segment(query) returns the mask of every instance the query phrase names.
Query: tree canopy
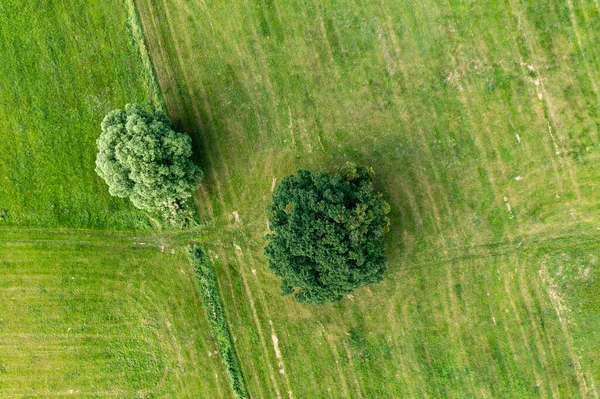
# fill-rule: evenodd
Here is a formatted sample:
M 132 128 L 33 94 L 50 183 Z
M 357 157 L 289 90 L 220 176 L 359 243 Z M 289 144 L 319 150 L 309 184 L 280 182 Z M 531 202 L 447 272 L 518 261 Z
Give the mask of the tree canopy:
M 107 183 L 111 196 L 128 197 L 136 207 L 150 212 L 169 213 L 181 208 L 182 201 L 190 197 L 195 189 L 199 187 L 202 175 L 201 169 L 189 159 L 192 153 L 191 139 L 187 134 L 174 132 L 170 119 L 161 109 L 150 113 L 137 104 L 128 104 L 124 110 L 114 110 L 107 114 L 101 125 L 102 132 L 97 141 L 98 151 L 96 162 L 96 172 Z
M 265 251 L 271 270 L 281 278 L 282 295 L 294 294 L 297 301 L 318 304 L 338 301 L 359 287 L 381 281 L 385 270 L 385 254 L 384 235 L 389 229 L 389 206 L 375 190 L 372 183 L 374 175 L 373 169 L 347 163 L 337 174 L 318 173 L 300 169 L 297 174 L 288 176 L 283 179 L 273 194 L 269 222 L 271 232 L 266 235 L 268 242 Z

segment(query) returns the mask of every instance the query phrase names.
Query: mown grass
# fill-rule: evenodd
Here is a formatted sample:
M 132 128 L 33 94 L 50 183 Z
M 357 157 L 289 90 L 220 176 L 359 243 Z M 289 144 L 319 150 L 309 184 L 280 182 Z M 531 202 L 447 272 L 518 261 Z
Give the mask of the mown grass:
M 149 237 L 84 231 L 66 231 L 58 232 L 0 229 L 0 368 L 0 397 L 44 397 L 199 398 L 232 397 L 227 388 L 227 377 L 219 359 L 205 319 L 198 308 L 199 296 L 190 266 L 182 250 L 154 245 Z
M 561 316 L 568 320 L 573 332 L 571 345 L 578 349 L 581 357 L 582 368 L 587 372 L 586 379 L 590 385 L 596 384 L 600 377 L 600 317 L 600 306 L 598 302 L 598 288 L 600 284 L 597 265 L 599 252 L 595 245 L 591 248 L 581 247 L 545 255 L 544 260 L 543 276 L 550 287 L 552 299 L 561 312 Z
M 311 398 L 450 397 L 596 397 L 599 378 L 597 284 L 598 172 L 600 130 L 599 59 L 600 14 L 596 1 L 487 2 L 383 2 L 365 4 L 344 0 L 317 2 L 260 1 L 216 2 L 137 0 L 137 4 L 170 116 L 179 128 L 193 134 L 208 178 L 196 198 L 201 217 L 212 223 L 199 233 L 219 266 L 217 274 L 232 335 L 250 396 Z M 0 355 L 0 396 L 229 397 L 227 377 L 199 310 L 193 274 L 182 253 L 169 251 L 198 237 L 194 233 L 145 236 L 66 230 L 0 230 Z M 0 3 L 0 115 L 2 119 L 0 147 L 0 220 L 7 225 L 89 227 L 115 229 L 147 228 L 146 220 L 125 201 L 112 199 L 93 171 L 97 127 L 105 111 L 128 102 L 150 102 L 157 92 L 148 90 L 148 75 L 126 23 L 132 20 L 121 3 L 39 2 L 25 6 L 16 2 Z M 265 266 L 262 237 L 266 229 L 266 207 L 273 184 L 298 167 L 329 170 L 349 160 L 375 166 L 378 186 L 393 206 L 389 270 L 384 283 L 361 290 L 337 305 L 305 307 L 279 295 L 279 284 Z
M 106 112 L 132 102 L 155 106 L 160 103 L 148 64 L 140 55 L 141 34 L 130 4 L 115 2 L 40 1 L 25 3 L 14 1 L 0 1 L 0 220 L 0 397 L 230 398 L 226 376 L 200 306 L 201 302 L 189 264 L 181 251 L 159 236 L 66 229 L 70 227 L 115 230 L 149 230 L 148 219 L 126 200 L 109 197 L 105 183 L 93 172 L 99 126 Z M 45 228 L 22 230 L 14 225 Z
M 592 385 L 597 378 L 594 352 L 597 342 L 593 328 L 597 320 L 597 308 L 588 302 L 587 312 L 576 317 L 572 312 L 563 312 L 564 326 L 550 298 L 551 288 L 541 283 L 540 272 L 545 266 L 548 257 L 560 256 L 562 252 L 584 251 L 595 253 L 596 234 L 580 246 L 575 237 L 563 237 L 542 243 L 521 241 L 516 253 L 512 243 L 491 249 L 467 250 L 460 248 L 443 255 L 425 253 L 407 255 L 401 265 L 392 263 L 388 279 L 383 283 L 361 291 L 339 305 L 319 308 L 311 308 L 280 300 L 277 281 L 265 268 L 260 256 L 252 255 L 254 246 L 246 244 L 250 253 L 243 256 L 233 256 L 234 248 L 212 247 L 223 267 L 218 270 L 220 280 L 230 287 L 227 313 L 250 392 L 273 397 L 292 389 L 294 396 L 307 397 L 452 397 L 456 396 L 531 397 L 554 395 L 561 397 L 594 397 Z M 578 283 L 570 285 L 575 291 L 588 290 L 588 296 L 598 291 L 593 279 L 581 275 Z M 285 374 L 280 374 L 280 364 L 273 351 L 272 333 L 278 337 Z M 578 303 L 582 298 L 571 297 L 571 304 Z M 583 319 L 587 326 L 583 331 L 579 322 Z M 570 348 L 571 335 L 576 345 Z M 262 369 L 255 366 L 262 359 Z M 582 356 L 580 364 L 574 354 Z
M 594 329 L 600 316 L 592 300 L 599 290 L 592 270 L 573 279 L 557 280 L 548 263 L 566 253 L 566 268 L 597 270 L 590 258 L 598 239 L 598 177 L 600 133 L 600 47 L 600 15 L 597 3 L 548 0 L 529 4 L 507 0 L 483 3 L 421 1 L 360 3 L 348 0 L 315 2 L 245 0 L 232 3 L 184 1 L 136 0 L 169 114 L 178 126 L 194 135 L 207 176 L 196 198 L 200 214 L 218 227 L 204 240 L 223 266 L 217 270 L 227 313 L 250 394 L 259 397 L 366 397 L 598 397 Z M 392 230 L 388 241 L 389 269 L 384 283 L 360 291 L 336 306 L 303 307 L 279 295 L 278 283 L 266 268 L 262 249 L 267 217 L 265 209 L 273 185 L 297 168 L 331 169 L 349 160 L 375 167 L 378 186 L 392 206 Z
M 100 131 L 100 123 L 107 112 L 131 102 L 149 104 L 151 97 L 139 52 L 127 23 L 128 14 L 120 1 L 90 2 L 40 0 L 25 4 L 20 1 L 1 1 L 0 9 L 0 121 L 0 225 L 86 227 L 113 229 L 145 229 L 149 227 L 146 218 L 126 200 L 110 197 L 105 184 L 94 172 L 96 149 L 95 141 Z

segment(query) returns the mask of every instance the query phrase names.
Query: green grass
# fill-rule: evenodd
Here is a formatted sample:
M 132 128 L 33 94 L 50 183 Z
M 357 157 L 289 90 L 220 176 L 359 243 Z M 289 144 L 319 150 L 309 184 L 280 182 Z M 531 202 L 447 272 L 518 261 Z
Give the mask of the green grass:
M 0 1 L 0 202 L 0 397 L 163 398 L 229 398 L 228 381 L 202 309 L 192 270 L 178 243 L 190 241 L 190 235 L 131 235 L 113 230 L 149 230 L 148 219 L 126 200 L 110 197 L 106 186 L 94 171 L 97 138 L 104 113 L 130 102 L 161 105 L 151 71 L 139 48 L 142 38 L 130 5 L 120 1 L 88 2 L 42 0 L 34 2 Z
M 598 248 L 594 246 L 593 248 L 577 248 L 570 251 L 563 251 L 547 255 L 544 259 L 543 275 L 551 289 L 551 296 L 555 306 L 561 311 L 561 316 L 569 320 L 573 328 L 572 341 L 568 342 L 580 351 L 582 368 L 588 371 L 586 377 L 589 382 L 596 383 L 600 378 L 600 317 L 600 306 L 598 302 L 598 288 L 600 284 L 598 267 L 596 266 L 599 254 Z
M 204 227 L 195 231 L 137 236 L 88 230 L 18 230 L 13 225 L 112 229 L 148 229 L 147 220 L 126 201 L 112 198 L 93 170 L 99 124 L 106 111 L 129 102 L 160 103 L 138 31 L 130 32 L 132 2 L 40 1 L 33 4 L 5 1 L 0 4 L 0 224 L 0 234 L 0 397 L 232 397 L 227 375 L 202 312 L 193 272 L 180 247 L 201 238 L 215 266 L 226 319 L 251 398 L 507 397 L 597 397 L 600 382 L 598 284 L 600 117 L 600 11 L 596 0 L 518 2 L 422 1 L 392 2 L 241 0 L 236 2 L 135 0 L 166 107 L 177 128 L 192 133 L 207 179 L 195 199 Z M 359 290 L 339 304 L 312 307 L 280 297 L 278 280 L 266 269 L 262 237 L 266 230 L 266 207 L 274 184 L 299 167 L 331 170 L 349 160 L 375 167 L 378 187 L 392 206 L 392 228 L 388 238 L 389 268 L 383 283 Z
M 89 2 L 40 0 L 35 2 L 3 1 L 0 5 L 0 119 L 0 224 L 43 227 L 61 226 L 114 229 L 147 229 L 149 223 L 127 200 L 110 197 L 105 184 L 94 172 L 96 149 L 95 141 L 100 132 L 100 123 L 107 112 L 131 102 L 149 104 L 150 95 L 146 77 L 134 39 L 127 25 L 127 11 L 119 1 Z
M 235 397 L 239 399 L 247 398 L 248 394 L 246 386 L 234 347 L 232 339 L 222 306 L 218 285 L 212 265 L 206 252 L 200 245 L 192 245 L 187 250 L 188 258 L 193 268 L 199 290 L 202 296 L 202 300 L 208 322 L 212 333 L 215 338 L 221 358 L 228 375 L 230 382 L 231 389 Z
M 194 136 L 207 177 L 196 199 L 200 214 L 218 228 L 205 236 L 206 246 L 221 266 L 217 271 L 227 315 L 250 394 L 257 397 L 365 397 L 597 397 L 598 371 L 596 328 L 600 315 L 592 300 L 600 294 L 593 262 L 587 275 L 559 278 L 548 262 L 566 256 L 564 269 L 585 270 L 599 240 L 598 181 L 600 130 L 600 13 L 596 1 L 485 2 L 386 1 L 366 3 L 344 0 L 313 2 L 246 0 L 226 4 L 220 2 L 136 0 L 167 109 L 176 125 Z M 388 240 L 389 270 L 383 283 L 358 292 L 338 305 L 319 307 L 302 306 L 279 296 L 279 284 L 266 268 L 262 248 L 272 184 L 299 167 L 330 170 L 349 160 L 375 167 L 378 186 L 392 206 L 392 230 Z
M 183 252 L 168 245 L 161 247 L 148 236 L 65 230 L 14 230 L 0 229 L 0 383 L 0 397 L 50 397 L 191 398 L 231 397 L 227 389 L 227 377 L 218 358 L 216 345 L 210 335 L 206 320 L 199 306 L 199 297 L 190 265 Z

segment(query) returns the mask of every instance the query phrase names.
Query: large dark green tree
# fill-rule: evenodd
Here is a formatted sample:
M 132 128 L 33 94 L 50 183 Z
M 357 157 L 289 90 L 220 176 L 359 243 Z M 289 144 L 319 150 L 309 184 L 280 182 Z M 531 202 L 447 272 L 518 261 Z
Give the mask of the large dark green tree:
M 359 287 L 381 281 L 385 270 L 384 235 L 389 230 L 389 206 L 375 190 L 372 183 L 374 175 L 373 169 L 348 163 L 336 174 L 298 170 L 297 174 L 285 177 L 275 191 L 272 200 L 269 223 L 271 231 L 266 237 L 268 241 L 265 251 L 271 270 L 281 278 L 282 295 L 294 294 L 297 301 L 318 304 L 338 301 Z
M 192 195 L 192 191 L 199 187 L 202 175 L 201 169 L 189 159 L 192 153 L 191 139 L 187 134 L 175 132 L 172 128 L 171 121 L 163 111 L 148 112 L 137 104 L 128 104 L 124 110 L 114 110 L 107 114 L 101 125 L 102 132 L 97 141 L 98 151 L 96 162 L 96 171 L 107 184 L 111 195 L 121 197 L 128 197 L 137 208 L 165 215 L 176 213 L 181 207 L 183 201 Z

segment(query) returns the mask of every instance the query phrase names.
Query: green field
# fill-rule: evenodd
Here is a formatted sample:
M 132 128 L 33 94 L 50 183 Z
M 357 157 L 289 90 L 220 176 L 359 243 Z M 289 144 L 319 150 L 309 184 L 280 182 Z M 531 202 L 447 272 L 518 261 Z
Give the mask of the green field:
M 146 217 L 124 200 L 112 198 L 93 170 L 100 121 L 106 112 L 130 102 L 157 103 L 147 64 L 140 58 L 126 1 L 39 1 L 28 4 L 12 0 L 0 2 L 0 290 L 0 397 L 231 398 L 228 379 L 206 320 L 192 269 L 181 249 L 190 242 L 203 242 L 213 262 L 229 328 L 251 398 L 456 398 L 599 397 L 600 373 L 600 203 L 597 199 L 600 158 L 600 10 L 597 0 L 490 1 L 319 1 L 247 0 L 232 2 L 185 0 L 135 0 L 167 110 L 177 129 L 189 132 L 195 143 L 195 158 L 205 170 L 205 180 L 194 198 L 204 227 L 180 233 L 130 232 L 150 228 Z M 278 281 L 267 269 L 263 251 L 267 222 L 266 206 L 274 186 L 297 168 L 333 170 L 349 160 L 375 167 L 376 184 L 392 207 L 392 226 L 387 242 L 389 267 L 383 283 L 359 290 L 338 304 L 314 307 L 280 296 Z
M 318 2 L 260 1 L 216 2 L 137 0 L 153 60 L 171 118 L 197 140 L 207 177 L 197 199 L 200 214 L 221 228 L 205 242 L 215 260 L 226 310 L 252 397 L 336 398 L 427 397 L 597 397 L 600 374 L 597 327 L 600 311 L 593 301 L 599 294 L 597 263 L 600 220 L 597 201 L 600 127 L 600 10 L 594 1 L 402 2 L 385 1 L 366 3 L 341 0 Z M 262 250 L 267 216 L 265 210 L 273 184 L 299 167 L 330 170 L 348 160 L 371 165 L 378 172 L 377 183 L 392 206 L 392 231 L 388 239 L 389 269 L 384 283 L 361 290 L 341 304 L 321 307 L 299 306 L 290 297 L 280 298 L 277 280 L 268 272 Z
M 136 398 L 200 398 L 231 397 L 227 387 L 227 379 L 203 313 L 190 264 L 181 250 L 165 241 L 166 237 L 65 228 L 70 227 L 115 230 L 149 229 L 148 219 L 126 200 L 111 198 L 103 181 L 94 173 L 95 141 L 100 132 L 100 123 L 106 112 L 130 102 L 149 103 L 153 93 L 128 24 L 127 9 L 121 1 L 81 1 L 31 1 L 28 7 L 17 1 L 0 1 L 0 222 L 0 398 L 99 397 Z
M 151 237 L 120 233 L 104 233 L 89 231 L 0 229 L 0 382 L 0 398 L 80 397 L 85 398 L 111 397 L 126 398 L 200 398 L 229 397 L 226 377 L 198 302 L 198 295 L 190 266 L 182 252 L 166 244 L 159 244 Z
M 14 225 L 44 227 L 66 226 L 117 229 L 147 228 L 147 220 L 126 201 L 110 197 L 104 182 L 94 173 L 96 149 L 95 141 L 99 134 L 100 123 L 107 112 L 131 102 L 148 103 L 149 93 L 137 49 L 126 25 L 127 17 L 126 9 L 120 1 L 90 1 L 85 4 L 72 0 L 59 1 L 41 0 L 25 6 L 19 1 L 0 1 L 0 139 L 0 225 Z

